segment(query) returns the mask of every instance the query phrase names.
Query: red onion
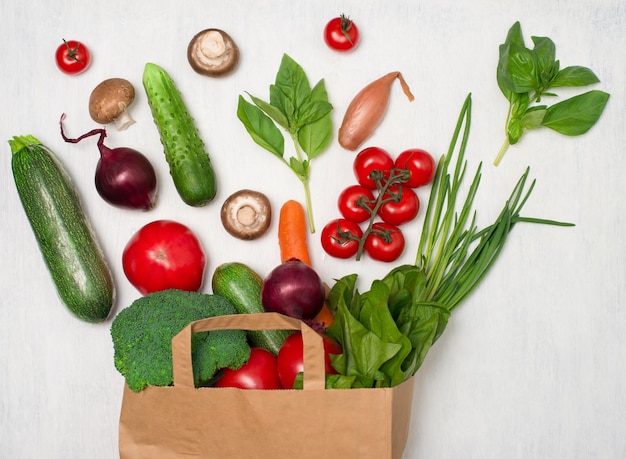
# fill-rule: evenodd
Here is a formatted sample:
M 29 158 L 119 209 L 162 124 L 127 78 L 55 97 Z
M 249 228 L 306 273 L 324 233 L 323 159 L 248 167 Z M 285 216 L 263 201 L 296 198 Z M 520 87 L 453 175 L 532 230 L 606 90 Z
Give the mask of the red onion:
M 115 206 L 146 211 L 153 207 L 156 199 L 157 181 L 155 170 L 147 158 L 140 152 L 131 148 L 122 147 L 112 149 L 103 144 L 106 136 L 106 129 L 95 129 L 75 139 L 67 138 L 64 133 L 62 121 L 66 117 L 62 115 L 60 123 L 62 137 L 66 142 L 77 143 L 83 139 L 95 135 L 100 135 L 97 145 L 100 153 L 100 158 L 97 164 L 95 174 L 95 185 L 98 193 L 108 203 Z
M 303 320 L 311 319 L 319 313 L 325 301 L 325 288 L 318 274 L 310 267 L 296 258 L 292 258 L 275 267 L 264 280 L 261 291 L 261 298 L 264 309 L 269 312 L 277 312 L 295 318 Z

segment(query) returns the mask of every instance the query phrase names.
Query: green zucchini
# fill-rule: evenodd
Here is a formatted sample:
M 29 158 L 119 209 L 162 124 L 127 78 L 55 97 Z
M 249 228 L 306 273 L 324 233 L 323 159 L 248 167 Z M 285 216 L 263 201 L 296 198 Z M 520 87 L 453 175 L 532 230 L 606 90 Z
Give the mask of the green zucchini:
M 263 280 L 256 272 L 246 265 L 238 262 L 221 263 L 215 270 L 212 279 L 212 287 L 213 293 L 227 298 L 234 306 L 238 313 L 242 314 L 249 313 L 261 313 L 265 312 L 261 302 L 261 289 Z M 248 339 L 252 345 L 266 349 L 276 355 L 290 332 L 285 330 L 263 330 L 259 331 L 248 331 Z
M 77 192 L 67 172 L 52 151 L 43 145 L 32 135 L 16 136 L 9 142 L 12 153 L 12 170 L 18 194 L 44 259 L 61 300 L 76 317 L 90 323 L 98 323 L 104 321 L 109 315 L 114 301 L 115 291 L 112 276 L 91 226 L 86 217 Z
M 164 69 L 154 63 L 147 63 L 144 68 L 143 79 L 143 84 L 154 121 L 160 134 L 160 138 L 173 181 L 178 193 L 185 203 L 191 206 L 200 207 L 210 202 L 215 196 L 217 191 L 216 176 L 204 144 L 195 125 L 195 121 L 190 115 L 180 93 L 172 79 Z

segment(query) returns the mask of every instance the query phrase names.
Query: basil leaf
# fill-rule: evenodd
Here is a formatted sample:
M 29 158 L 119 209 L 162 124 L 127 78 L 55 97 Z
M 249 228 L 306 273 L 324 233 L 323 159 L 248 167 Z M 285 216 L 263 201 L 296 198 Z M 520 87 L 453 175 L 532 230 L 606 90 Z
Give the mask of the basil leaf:
M 538 89 L 539 85 L 538 72 L 538 63 L 536 54 L 532 51 L 524 47 L 515 46 L 510 49 L 508 55 L 507 67 L 513 86 L 514 93 L 522 93 L 532 91 Z
M 274 94 L 281 99 L 282 106 L 285 106 L 284 102 L 287 100 L 293 108 L 292 117 L 296 114 L 304 102 L 308 100 L 311 94 L 311 90 L 308 79 L 302 67 L 286 54 L 284 54 L 278 71 L 276 77 L 274 87 L 280 90 L 280 94 Z M 269 101 L 275 106 L 274 101 Z M 296 121 L 292 119 L 289 121 Z
M 507 126 L 507 132 L 508 140 L 511 145 L 516 144 L 523 135 L 523 130 L 519 118 L 511 118 Z
M 303 150 L 307 155 L 310 160 L 320 155 L 329 145 L 333 137 L 332 124 L 332 119 L 329 113 L 313 123 L 303 126 L 298 132 L 298 142 L 301 146 Z
M 330 113 L 333 107 L 328 101 L 310 101 L 310 100 L 303 103 L 298 113 L 294 124 L 297 129 L 305 125 L 313 123 L 329 113 Z
M 538 75 L 542 86 L 547 87 L 552 79 L 555 68 L 555 63 L 556 47 L 553 41 L 547 37 L 532 37 L 534 45 L 533 51 L 537 59 L 538 71 Z
M 237 115 L 240 120 L 251 137 L 257 144 L 280 158 L 283 158 L 284 152 L 284 138 L 282 134 L 271 119 L 256 106 L 248 102 L 241 96 L 239 96 Z
M 509 71 L 508 70 L 508 64 L 510 45 L 508 44 L 502 44 L 499 48 L 499 58 L 496 75 L 497 83 L 501 91 L 510 102 L 514 94 L 514 85 Z
M 310 160 L 316 157 L 324 151 L 331 142 L 333 134 L 331 112 L 333 107 L 328 101 L 324 80 L 320 80 L 311 91 L 310 101 L 313 101 L 327 104 L 328 112 L 316 120 L 302 126 L 298 132 L 298 142 Z
M 519 21 L 517 21 L 509 30 L 504 43 L 499 46 L 499 59 L 497 69 L 497 81 L 500 88 L 503 93 L 508 100 L 511 100 L 513 93 L 517 92 L 508 65 L 511 49 L 520 49 L 525 48 L 524 42 Z
M 309 162 L 306 160 L 299 160 L 294 157 L 289 157 L 289 166 L 298 177 L 302 180 L 302 179 L 306 180 L 309 174 Z
M 248 93 L 247 93 L 254 104 L 258 107 L 277 123 L 284 128 L 287 129 L 289 128 L 289 123 L 284 113 L 278 108 L 263 100 Z
M 270 85 L 270 105 L 278 109 L 283 115 L 284 119 L 286 122 L 286 129 L 291 130 L 295 116 L 296 108 L 292 101 L 281 89 L 281 88 L 275 85 Z
M 600 81 L 593 71 L 588 68 L 580 66 L 568 66 L 559 71 L 551 82 L 551 87 L 560 87 L 573 86 L 577 87 L 591 85 Z
M 528 109 L 526 113 L 520 118 L 520 123 L 521 127 L 525 130 L 529 130 L 537 128 L 541 126 L 546 113 L 546 106 L 535 106 Z
M 505 40 L 505 44 L 512 44 L 521 47 L 525 47 L 523 35 L 521 29 L 521 25 L 519 21 L 516 21 L 511 27 L 507 33 L 507 36 Z
M 545 116 L 542 121 L 542 125 L 562 134 L 570 136 L 574 136 L 584 134 L 596 123 L 603 111 L 609 98 L 609 94 L 598 90 L 593 90 L 588 92 L 565 100 L 547 108 Z

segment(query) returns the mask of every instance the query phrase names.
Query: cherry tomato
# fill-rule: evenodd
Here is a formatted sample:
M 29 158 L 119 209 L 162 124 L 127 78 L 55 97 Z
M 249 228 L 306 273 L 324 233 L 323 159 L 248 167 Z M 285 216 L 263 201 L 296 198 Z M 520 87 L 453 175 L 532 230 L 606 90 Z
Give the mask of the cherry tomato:
M 404 184 L 412 188 L 415 188 L 423 186 L 431 182 L 435 176 L 436 170 L 436 163 L 432 156 L 424 150 L 420 149 L 408 149 L 399 154 L 395 161 L 395 166 L 400 169 L 408 170 L 410 174 L 409 180 Z
M 371 210 L 376 202 L 371 190 L 361 185 L 351 185 L 344 189 L 340 194 L 338 198 L 338 207 L 343 217 L 354 222 L 359 223 L 363 222 L 369 219 L 371 215 Z
M 301 332 L 296 332 L 287 337 L 280 348 L 277 358 L 278 368 L 278 374 L 283 388 L 293 388 L 294 383 L 296 376 L 304 370 L 303 355 L 303 342 Z M 331 363 L 330 354 L 342 354 L 342 347 L 334 340 L 328 336 L 322 333 L 323 344 L 325 352 L 325 370 L 326 374 L 337 374 L 337 371 L 333 368 Z
M 89 49 L 83 44 L 75 40 L 63 41 L 64 43 L 58 46 L 55 56 L 56 63 L 59 69 L 63 72 L 70 75 L 76 75 L 85 71 L 91 63 L 91 55 Z
M 186 226 L 176 222 L 167 220 L 157 220 L 146 225 L 134 234 L 124 249 L 122 259 L 123 269 L 130 283 L 134 286 L 144 295 L 148 293 L 168 289 L 178 289 L 190 291 L 198 291 L 202 286 L 206 261 L 205 253 L 194 233 Z
M 326 253 L 336 258 L 350 258 L 356 255 L 359 245 L 359 240 L 363 235 L 361 228 L 356 222 L 342 218 L 333 220 L 324 227 L 321 233 L 321 244 Z
M 355 23 L 343 14 L 338 17 L 331 19 L 326 25 L 324 31 L 324 39 L 328 47 L 336 51 L 343 52 L 349 51 L 355 48 L 359 42 L 360 36 L 359 30 Z
M 382 222 L 377 222 L 372 225 L 372 230 L 366 239 L 364 245 L 364 249 L 371 258 L 379 261 L 388 262 L 396 260 L 403 253 L 405 245 L 405 240 L 401 231 L 397 226 Z
M 353 170 L 359 184 L 365 187 L 373 190 L 377 189 L 376 176 L 382 180 L 389 176 L 391 169 L 394 168 L 394 161 L 387 151 L 377 147 L 367 147 L 359 152 L 356 156 L 353 162 Z
M 420 203 L 417 195 L 410 187 L 397 184 L 393 184 L 388 187 L 383 197 L 384 202 L 380 207 L 378 211 L 379 217 L 385 222 L 397 226 L 404 224 L 412 220 L 417 216 L 420 207 Z
M 248 362 L 236 370 L 225 368 L 223 374 L 214 385 L 216 387 L 233 387 L 241 389 L 281 389 L 282 387 L 278 376 L 277 357 L 270 352 L 263 348 L 253 347 Z

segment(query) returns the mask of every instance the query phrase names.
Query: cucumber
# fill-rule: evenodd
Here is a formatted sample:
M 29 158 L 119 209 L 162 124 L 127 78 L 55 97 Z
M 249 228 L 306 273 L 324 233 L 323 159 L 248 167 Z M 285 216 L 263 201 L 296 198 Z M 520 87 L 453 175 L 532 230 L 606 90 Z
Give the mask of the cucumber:
M 200 137 L 193 118 L 189 114 L 180 92 L 167 72 L 157 64 L 147 63 L 144 68 L 143 79 L 143 84 L 154 121 L 159 132 L 165 155 L 176 190 L 185 203 L 191 206 L 198 207 L 204 206 L 214 198 L 217 192 L 216 177 L 208 154 L 205 150 L 205 145 Z
M 108 317 L 114 303 L 115 291 L 112 276 L 91 226 L 86 217 L 77 192 L 68 174 L 53 152 L 43 145 L 32 135 L 16 136 L 9 142 L 12 153 L 12 170 L 19 197 L 59 296 L 70 312 L 80 319 L 90 323 L 100 323 Z
M 212 279 L 212 285 L 213 293 L 227 298 L 234 306 L 238 313 L 242 314 L 251 313 L 261 313 L 265 312 L 261 302 L 261 289 L 263 280 L 256 272 L 244 264 L 236 262 L 230 262 L 219 265 L 214 272 Z M 262 330 L 260 331 L 247 331 L 249 341 L 254 346 L 261 347 L 277 355 L 280 348 L 290 332 L 285 330 Z

